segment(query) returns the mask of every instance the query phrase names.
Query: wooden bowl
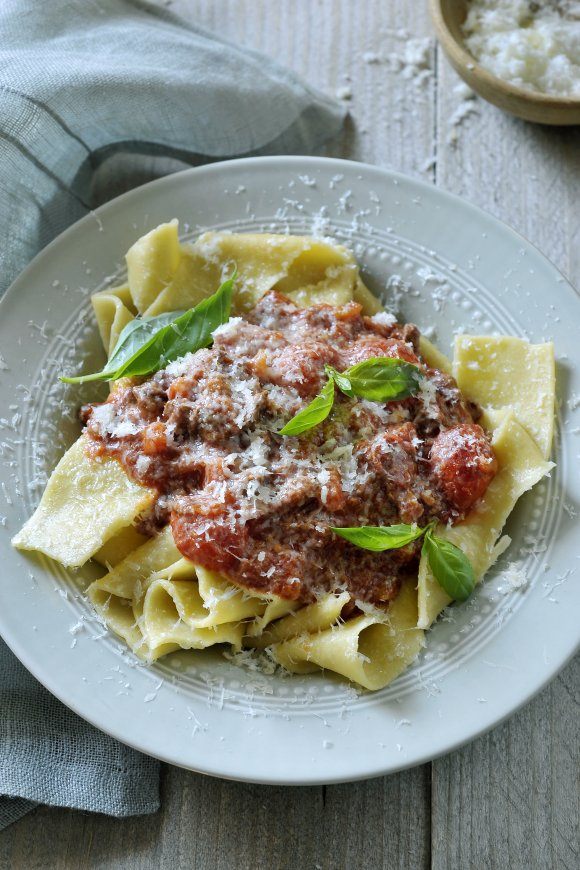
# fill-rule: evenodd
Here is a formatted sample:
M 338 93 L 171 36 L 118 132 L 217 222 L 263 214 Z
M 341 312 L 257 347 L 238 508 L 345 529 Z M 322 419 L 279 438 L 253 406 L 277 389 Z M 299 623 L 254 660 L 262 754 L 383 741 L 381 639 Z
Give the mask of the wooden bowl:
M 522 89 L 492 74 L 481 66 L 465 48 L 462 26 L 466 16 L 467 4 L 464 0 L 429 0 L 430 14 L 435 27 L 437 37 L 450 63 L 471 89 L 485 99 L 502 109 L 522 119 L 548 125 L 571 125 L 580 124 L 580 98 L 570 98 L 551 96 Z

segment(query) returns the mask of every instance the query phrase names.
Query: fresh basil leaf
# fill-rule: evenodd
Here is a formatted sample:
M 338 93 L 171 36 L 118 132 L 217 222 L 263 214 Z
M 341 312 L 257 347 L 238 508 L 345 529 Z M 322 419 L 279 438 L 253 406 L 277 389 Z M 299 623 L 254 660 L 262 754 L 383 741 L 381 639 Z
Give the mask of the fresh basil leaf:
M 328 376 L 332 378 L 341 391 L 348 395 L 351 389 L 351 385 L 350 381 L 346 375 L 339 372 L 331 366 L 325 363 L 325 370 Z
M 312 428 L 325 420 L 328 416 L 332 408 L 334 400 L 334 380 L 330 377 L 321 391 L 306 407 L 295 415 L 277 434 L 288 436 L 297 436 Z
M 421 374 L 417 366 L 397 358 L 378 357 L 365 360 L 356 364 L 340 374 L 340 381 L 333 375 L 337 384 L 343 393 L 351 397 L 355 396 L 379 402 L 385 402 L 408 397 L 415 394 L 419 387 Z
M 438 583 L 453 600 L 465 601 L 471 594 L 476 584 L 475 573 L 469 560 L 462 550 L 450 542 L 436 536 L 429 530 L 424 538 L 423 551 L 428 559 L 430 567 Z
M 114 379 L 116 372 L 132 359 L 137 352 L 162 328 L 184 313 L 173 311 L 149 318 L 136 317 L 126 325 L 120 334 L 114 349 L 106 365 L 102 371 L 96 373 L 67 378 L 62 376 L 60 380 L 67 383 L 81 383 L 106 379 Z
M 127 325 L 121 333 L 112 355 L 103 370 L 94 374 L 59 378 L 66 383 L 81 383 L 98 380 L 116 380 L 123 376 L 147 375 L 164 368 L 167 364 L 189 352 L 193 352 L 211 343 L 213 331 L 229 319 L 235 273 L 215 293 L 185 313 L 172 312 L 152 318 L 136 318 Z
M 342 528 L 338 527 L 331 527 L 331 530 L 351 543 L 359 547 L 376 552 L 400 548 L 405 546 L 421 537 L 426 530 L 415 525 L 403 524 L 395 524 L 390 526 L 380 527 L 367 526 Z
M 117 377 L 124 376 L 146 375 L 162 369 L 172 361 L 211 344 L 213 331 L 229 319 L 234 279 L 236 275 L 222 284 L 216 293 L 201 302 L 195 307 L 174 320 L 157 332 L 149 342 L 117 373 Z

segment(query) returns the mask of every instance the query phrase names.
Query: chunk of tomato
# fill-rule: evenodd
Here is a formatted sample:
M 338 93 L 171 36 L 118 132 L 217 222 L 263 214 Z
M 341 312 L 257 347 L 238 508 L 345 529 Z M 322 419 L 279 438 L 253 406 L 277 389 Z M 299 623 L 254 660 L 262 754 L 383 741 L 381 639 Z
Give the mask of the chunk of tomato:
M 429 459 L 432 475 L 448 502 L 460 512 L 466 512 L 482 497 L 497 471 L 497 461 L 493 449 L 482 428 L 476 424 L 462 424 L 441 432 L 433 442 Z

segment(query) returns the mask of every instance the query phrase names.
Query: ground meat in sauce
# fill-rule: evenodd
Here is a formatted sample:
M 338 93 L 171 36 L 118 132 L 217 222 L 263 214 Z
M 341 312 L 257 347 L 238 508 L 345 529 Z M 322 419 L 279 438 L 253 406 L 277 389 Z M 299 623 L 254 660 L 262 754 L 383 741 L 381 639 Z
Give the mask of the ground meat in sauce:
M 280 294 L 271 291 L 244 319 L 234 318 L 215 332 L 213 347 L 186 356 L 141 383 L 120 381 L 105 404 L 89 406 L 84 413 L 93 456 L 114 455 L 134 479 L 159 491 L 155 509 L 144 523 L 150 533 L 170 521 L 177 546 L 184 556 L 250 589 L 308 602 L 324 591 L 348 590 L 353 598 L 381 605 L 397 595 L 403 575 L 415 567 L 421 543 L 379 554 L 358 549 L 332 533 L 330 526 L 381 525 L 402 522 L 424 524 L 435 517 L 450 523 L 461 520 L 487 488 L 498 467 L 490 442 L 450 375 L 428 367 L 419 352 L 419 332 L 415 326 L 392 323 L 385 316 L 365 317 L 356 302 L 339 307 L 319 305 L 302 310 Z M 274 433 L 316 395 L 325 381 L 325 362 L 341 371 L 361 360 L 379 356 L 402 358 L 419 366 L 424 376 L 417 396 L 384 404 L 338 395 L 329 419 L 301 437 L 283 437 Z

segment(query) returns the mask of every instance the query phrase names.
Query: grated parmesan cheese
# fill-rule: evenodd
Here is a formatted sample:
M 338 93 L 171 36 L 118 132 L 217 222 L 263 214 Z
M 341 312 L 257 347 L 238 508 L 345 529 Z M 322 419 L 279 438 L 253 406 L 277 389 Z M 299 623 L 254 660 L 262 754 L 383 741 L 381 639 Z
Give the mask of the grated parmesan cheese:
M 513 592 L 523 589 L 528 583 L 528 578 L 523 570 L 513 563 L 510 563 L 502 574 L 500 583 L 496 589 L 502 595 L 507 595 Z
M 227 322 L 220 325 L 212 332 L 212 336 L 214 339 L 218 336 L 222 337 L 228 335 L 233 334 L 236 332 L 238 325 L 242 323 L 242 318 L 238 316 L 239 317 L 231 317 Z
M 139 474 L 145 474 L 151 462 L 151 458 L 144 454 L 140 454 L 136 461 L 136 469 Z
M 418 396 L 423 405 L 426 414 L 437 414 L 437 387 L 432 381 L 427 378 L 422 377 L 420 380 Z
M 470 0 L 467 17 L 463 26 L 466 47 L 481 64 L 493 74 L 521 88 L 541 93 L 562 96 L 580 96 L 580 0 L 562 0 L 558 2 L 519 0 Z
M 388 327 L 393 326 L 396 322 L 396 318 L 391 312 L 382 311 L 372 315 L 371 320 L 375 323 Z

